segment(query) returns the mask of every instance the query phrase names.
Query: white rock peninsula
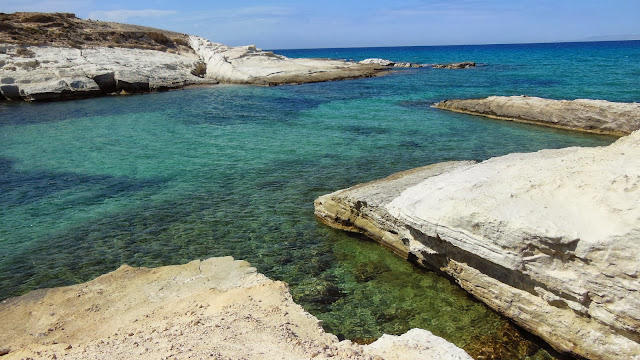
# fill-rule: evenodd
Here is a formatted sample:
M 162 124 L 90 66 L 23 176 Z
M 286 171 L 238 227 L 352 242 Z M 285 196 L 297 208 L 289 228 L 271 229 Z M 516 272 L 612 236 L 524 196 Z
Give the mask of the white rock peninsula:
M 285 283 L 270 280 L 259 273 L 246 262 L 224 257 L 195 261 L 182 265 L 153 268 L 134 268 L 124 265 L 115 271 L 101 276 L 89 282 L 67 287 L 35 290 L 25 295 L 5 300 L 0 305 L 0 356 L 4 359 L 227 359 L 313 359 L 400 360 L 473 360 L 463 350 L 425 330 L 413 329 L 401 336 L 385 336 L 370 345 L 362 346 L 346 340 L 341 342 L 333 335 L 324 332 L 318 320 L 294 303 Z
M 400 173 L 384 179 L 342 190 L 318 198 L 315 203 L 317 217 L 330 226 L 362 233 L 416 263 L 441 270 L 474 296 L 546 341 L 559 351 L 592 359 L 640 359 L 640 188 L 640 130 L 606 147 L 544 150 L 533 153 L 518 153 L 491 159 L 480 163 L 462 162 L 441 163 Z
M 78 19 L 73 14 L 15 13 L 0 15 L 0 100 L 18 100 L 35 101 L 62 100 L 111 94 L 140 93 L 173 89 L 191 85 L 226 83 L 264 85 L 294 84 L 375 76 L 382 71 L 384 67 L 336 60 L 310 59 L 292 59 L 258 49 L 254 46 L 231 47 L 194 36 L 139 26 Z

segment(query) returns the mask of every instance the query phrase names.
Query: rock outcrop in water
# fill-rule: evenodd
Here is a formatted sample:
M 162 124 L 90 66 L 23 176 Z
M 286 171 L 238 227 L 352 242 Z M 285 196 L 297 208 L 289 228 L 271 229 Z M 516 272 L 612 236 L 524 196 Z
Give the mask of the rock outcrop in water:
M 597 133 L 619 135 L 626 135 L 640 128 L 640 103 L 618 103 L 601 100 L 580 99 L 571 101 L 565 100 L 555 100 L 525 96 L 491 96 L 486 98 L 476 99 L 461 99 L 445 100 L 432 105 L 437 108 L 458 112 L 485 116 L 493 118 L 536 124 L 559 128 Z
M 476 63 L 474 62 L 465 61 L 465 62 L 454 63 L 444 64 L 435 64 L 431 65 L 433 68 L 438 69 L 465 69 L 469 68 L 476 67 Z
M 183 265 L 151 269 L 123 266 L 117 270 L 86 283 L 67 287 L 36 290 L 25 295 L 3 301 L 0 305 L 2 328 L 0 339 L 4 359 L 41 358 L 52 359 L 166 359 L 170 358 L 263 359 L 346 358 L 367 360 L 380 359 L 379 354 L 388 359 L 433 359 L 472 360 L 464 351 L 425 330 L 415 329 L 400 337 L 386 336 L 368 346 L 362 346 L 346 341 L 339 342 L 336 336 L 324 332 L 318 319 L 307 313 L 293 301 L 285 283 L 270 280 L 259 273 L 246 262 L 226 257 L 196 261 Z
M 376 65 L 384 67 L 409 68 L 413 68 L 430 67 L 436 69 L 465 69 L 469 68 L 476 67 L 476 62 L 464 62 L 444 64 L 422 64 L 407 62 L 397 62 L 385 59 L 379 58 L 369 58 L 358 62 L 360 64 Z
M 291 59 L 260 50 L 254 46 L 230 47 L 193 36 L 140 26 L 77 19 L 73 14 L 17 13 L 0 15 L 0 100 L 24 100 L 31 101 L 60 100 L 123 93 L 137 93 L 180 88 L 188 85 L 226 83 L 266 85 L 293 84 L 374 76 L 385 68 L 375 65 L 364 65 L 334 60 L 306 59 Z
M 363 233 L 403 256 L 423 265 L 440 269 L 473 295 L 526 329 L 544 339 L 558 350 L 592 359 L 640 359 L 640 170 L 640 130 L 607 147 L 548 150 L 525 154 L 512 154 L 475 164 L 467 162 L 441 163 L 397 174 L 388 178 L 322 196 L 315 201 L 317 218 L 333 227 Z
M 363 64 L 376 65 L 385 67 L 408 68 L 419 68 L 424 66 L 416 63 L 406 62 L 395 62 L 390 60 L 378 58 L 369 58 L 358 62 L 359 64 Z

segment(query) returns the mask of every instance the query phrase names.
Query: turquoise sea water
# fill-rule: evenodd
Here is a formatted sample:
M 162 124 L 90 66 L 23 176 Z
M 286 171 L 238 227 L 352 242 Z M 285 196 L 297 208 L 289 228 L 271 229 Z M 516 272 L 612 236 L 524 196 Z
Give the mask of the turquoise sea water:
M 468 350 L 473 356 L 499 359 L 552 358 L 539 343 L 438 275 L 418 269 L 375 244 L 323 226 L 313 218 L 313 200 L 320 195 L 406 169 L 448 160 L 481 160 L 504 154 L 570 146 L 597 146 L 610 144 L 616 138 L 576 133 L 452 113 L 430 108 L 433 102 L 448 98 L 520 94 L 559 98 L 592 98 L 620 101 L 640 101 L 640 42 L 614 42 L 606 43 L 303 50 L 276 51 L 288 56 L 327 57 L 358 60 L 369 57 L 428 63 L 474 60 L 482 65 L 472 70 L 409 69 L 376 78 L 281 87 L 217 86 L 144 95 L 37 104 L 0 102 L 0 300 L 36 289 L 84 282 L 126 263 L 135 266 L 157 266 L 183 263 L 199 258 L 230 255 L 248 261 L 269 277 L 288 282 L 296 301 L 324 321 L 326 329 L 342 337 L 367 342 L 385 333 L 402 333 L 413 327 L 426 328 Z

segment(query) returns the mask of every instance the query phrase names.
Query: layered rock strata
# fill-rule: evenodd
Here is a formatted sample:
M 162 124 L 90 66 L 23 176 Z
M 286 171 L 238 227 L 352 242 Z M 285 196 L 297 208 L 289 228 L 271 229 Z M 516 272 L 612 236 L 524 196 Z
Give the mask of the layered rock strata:
M 195 53 L 188 53 L 177 54 L 159 51 L 128 48 L 104 47 L 81 49 L 65 47 L 37 46 L 22 47 L 17 45 L 0 45 L 0 96 L 9 100 L 43 101 L 48 100 L 61 100 L 121 93 L 137 93 L 171 89 L 197 84 L 214 83 L 192 74 L 200 59 Z
M 458 112 L 484 116 L 499 119 L 530 123 L 552 127 L 596 133 L 618 135 L 626 135 L 640 128 L 640 103 L 619 103 L 602 100 L 579 99 L 571 101 L 567 100 L 556 100 L 525 96 L 491 96 L 486 98 L 474 99 L 459 99 L 445 100 L 432 105 L 437 108 Z
M 266 359 L 343 358 L 368 360 L 385 358 L 392 359 L 431 359 L 472 360 L 464 351 L 425 330 L 415 329 L 400 337 L 386 337 L 368 346 L 362 346 L 346 341 L 339 342 L 335 336 L 324 332 L 318 320 L 294 303 L 285 283 L 270 280 L 244 262 L 225 257 L 192 262 L 184 265 L 151 269 L 123 266 L 117 270 L 86 283 L 67 287 L 36 290 L 25 295 L 3 301 L 0 305 L 1 328 L 0 335 L 2 359 L 40 358 L 45 359 L 184 359 Z
M 397 174 L 386 179 L 360 185 L 320 197 L 315 203 L 317 217 L 326 224 L 341 229 L 363 233 L 399 254 L 419 264 L 441 270 L 474 296 L 546 341 L 559 351 L 593 359 L 640 359 L 640 172 L 640 130 L 607 147 L 593 148 L 569 148 L 503 156 L 479 163 L 459 162 L 437 164 Z

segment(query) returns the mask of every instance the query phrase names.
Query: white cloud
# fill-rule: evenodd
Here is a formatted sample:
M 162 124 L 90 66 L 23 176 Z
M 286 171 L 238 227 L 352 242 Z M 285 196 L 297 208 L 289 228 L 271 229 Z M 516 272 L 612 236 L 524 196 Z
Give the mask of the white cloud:
M 169 10 L 148 9 L 140 10 L 135 10 L 119 9 L 121 10 L 99 11 L 91 11 L 88 16 L 89 19 L 106 21 L 121 22 L 126 22 L 132 18 L 156 18 L 165 17 L 177 14 L 177 11 Z

